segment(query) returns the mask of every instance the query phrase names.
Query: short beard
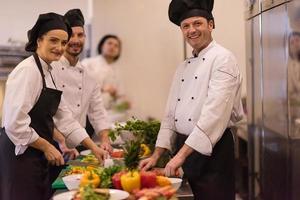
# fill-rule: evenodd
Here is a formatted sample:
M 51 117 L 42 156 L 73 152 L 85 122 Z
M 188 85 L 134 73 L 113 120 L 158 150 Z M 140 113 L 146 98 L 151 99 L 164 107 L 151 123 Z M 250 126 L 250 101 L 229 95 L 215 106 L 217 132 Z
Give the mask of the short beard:
M 66 51 L 68 54 L 74 57 L 77 57 L 82 53 L 83 49 L 82 47 L 81 49 L 78 53 L 74 53 L 67 50 Z

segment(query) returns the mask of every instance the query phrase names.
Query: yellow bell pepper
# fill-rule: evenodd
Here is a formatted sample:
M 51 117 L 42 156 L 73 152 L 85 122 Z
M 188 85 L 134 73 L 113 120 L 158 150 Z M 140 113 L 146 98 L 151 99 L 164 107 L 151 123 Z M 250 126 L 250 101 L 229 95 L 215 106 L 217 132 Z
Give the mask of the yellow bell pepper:
M 131 192 L 135 189 L 140 189 L 141 187 L 141 183 L 140 176 L 139 172 L 135 171 L 131 171 L 121 176 L 121 183 L 123 190 L 124 190 L 130 193 Z
M 140 145 L 142 154 L 141 153 L 140 157 L 146 157 L 150 155 L 151 153 L 151 151 L 149 147 L 145 144 L 142 144 Z
M 156 179 L 158 185 L 162 187 L 165 186 L 171 185 L 171 183 L 169 179 L 167 177 L 163 176 L 157 176 Z
M 92 171 L 96 170 L 96 167 L 92 166 L 87 166 L 86 169 L 88 171 Z
M 99 186 L 100 182 L 100 177 L 96 174 L 91 171 L 87 171 L 83 174 L 80 184 L 80 186 L 83 186 L 90 185 L 95 188 Z

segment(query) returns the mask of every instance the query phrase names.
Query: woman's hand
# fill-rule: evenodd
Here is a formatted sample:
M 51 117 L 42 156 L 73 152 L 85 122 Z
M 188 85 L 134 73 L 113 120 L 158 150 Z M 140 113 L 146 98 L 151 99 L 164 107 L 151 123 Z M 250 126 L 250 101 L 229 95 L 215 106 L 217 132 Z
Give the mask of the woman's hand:
M 37 140 L 30 144 L 28 145 L 39 150 L 43 152 L 46 158 L 49 162 L 50 164 L 58 166 L 63 165 L 64 165 L 64 160 L 62 154 L 51 144 L 48 141 L 41 137 L 40 136 Z
M 45 148 L 44 150 L 44 154 L 46 158 L 52 166 L 53 165 L 60 166 L 60 165 L 64 165 L 64 163 L 65 163 L 62 155 L 54 146 L 49 143 Z

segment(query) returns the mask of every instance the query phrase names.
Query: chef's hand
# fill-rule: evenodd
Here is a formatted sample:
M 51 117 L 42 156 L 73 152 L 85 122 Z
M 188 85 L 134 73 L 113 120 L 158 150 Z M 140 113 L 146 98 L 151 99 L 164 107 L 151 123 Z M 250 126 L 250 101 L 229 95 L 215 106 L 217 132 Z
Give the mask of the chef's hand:
M 164 171 L 165 176 L 169 176 L 167 177 L 174 176 L 179 176 L 179 168 L 181 167 L 185 160 L 185 157 L 181 156 L 177 154 L 177 155 L 170 160 L 166 165 Z
M 111 154 L 113 151 L 113 149 L 110 143 L 111 142 L 101 142 L 100 147 L 104 150 Z
M 109 93 L 110 95 L 116 97 L 117 95 L 117 88 L 111 85 L 106 85 L 102 87 L 102 91 L 105 92 Z
M 65 162 L 68 160 L 70 160 L 74 159 L 79 156 L 79 155 L 78 151 L 74 148 L 75 149 L 69 149 L 66 144 L 65 138 L 62 134 L 61 132 L 60 132 L 56 129 L 54 129 L 53 135 L 53 139 L 58 142 L 60 150 L 62 151 Z
M 106 151 L 109 151 L 107 152 L 111 153 L 113 152 L 113 148 L 112 148 L 109 136 L 109 129 L 105 129 L 105 130 L 100 131 L 98 134 L 101 142 L 100 147 Z
M 150 157 L 143 160 L 139 163 L 139 169 L 142 171 L 148 171 L 146 170 L 150 169 L 156 165 L 157 161 L 157 160 L 154 156 L 150 156 Z
M 145 171 L 155 166 L 157 162 L 160 157 L 166 150 L 166 149 L 160 147 L 156 147 L 153 154 L 152 155 L 152 156 L 143 160 L 139 163 L 139 169 L 143 171 Z
M 79 153 L 75 148 L 71 149 L 68 148 L 65 143 L 59 143 L 59 146 L 63 154 L 63 157 L 66 158 L 65 161 L 68 160 L 73 160 L 79 156 Z
M 187 157 L 194 151 L 192 148 L 185 144 L 182 147 L 174 157 L 169 161 L 165 167 L 165 175 L 168 176 L 178 176 L 179 169 L 182 165 Z
M 60 166 L 60 165 L 64 165 L 64 163 L 65 163 L 62 155 L 53 145 L 49 144 L 45 147 L 44 152 L 44 154 L 46 158 L 52 166 L 53 165 Z
M 109 153 L 106 151 L 97 146 L 92 149 L 91 150 L 92 152 L 99 161 L 100 163 L 104 163 L 103 161 L 108 158 Z

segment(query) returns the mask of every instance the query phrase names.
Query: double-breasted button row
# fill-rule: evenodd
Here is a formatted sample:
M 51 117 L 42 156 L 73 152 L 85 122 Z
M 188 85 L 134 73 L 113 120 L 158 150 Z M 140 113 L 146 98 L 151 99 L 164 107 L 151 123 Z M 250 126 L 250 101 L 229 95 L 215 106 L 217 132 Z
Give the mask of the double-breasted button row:
M 188 63 L 189 64 L 192 62 L 189 60 Z M 205 61 L 205 58 L 202 58 L 203 61 Z
M 173 121 L 178 122 L 178 119 L 177 118 Z M 188 120 L 188 121 L 192 121 L 190 117 Z

